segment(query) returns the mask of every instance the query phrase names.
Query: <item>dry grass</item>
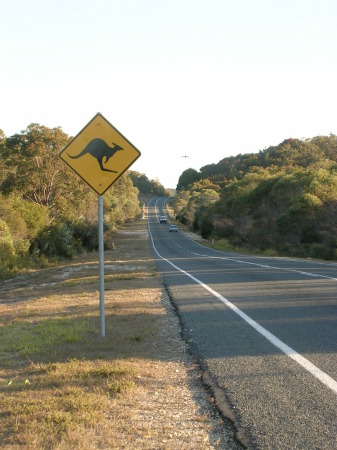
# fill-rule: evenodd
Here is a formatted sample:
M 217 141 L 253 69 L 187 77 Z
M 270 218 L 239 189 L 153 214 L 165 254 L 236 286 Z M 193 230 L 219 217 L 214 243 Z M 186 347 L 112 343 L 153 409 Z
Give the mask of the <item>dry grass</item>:
M 99 307 L 97 254 L 86 255 L 52 268 L 24 273 L 0 285 L 0 444 L 3 449 L 104 449 L 121 448 L 158 449 L 237 448 L 233 438 L 225 434 L 222 421 L 212 406 L 200 382 L 200 372 L 188 355 L 186 347 L 179 334 L 179 323 L 164 292 L 149 249 L 145 223 L 140 221 L 129 225 L 113 237 L 115 250 L 105 252 L 105 295 L 106 337 L 101 339 L 99 331 Z

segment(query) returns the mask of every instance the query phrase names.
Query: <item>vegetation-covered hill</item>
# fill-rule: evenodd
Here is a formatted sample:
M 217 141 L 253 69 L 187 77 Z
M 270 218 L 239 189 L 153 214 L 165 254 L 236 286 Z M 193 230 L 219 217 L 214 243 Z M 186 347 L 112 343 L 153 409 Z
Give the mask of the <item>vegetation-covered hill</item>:
M 337 135 L 328 135 L 305 140 L 287 139 L 277 146 L 268 148 L 256 154 L 248 154 L 225 158 L 218 163 L 202 167 L 199 172 L 191 169 L 184 172 L 179 179 L 176 209 L 178 219 L 187 224 L 207 238 L 225 239 L 232 245 L 262 250 L 273 249 L 279 254 L 333 259 L 337 259 Z
M 38 124 L 31 124 L 23 131 L 7 138 L 0 129 L 0 277 L 9 271 L 29 266 L 35 261 L 39 262 L 62 257 L 71 257 L 74 253 L 96 249 L 98 244 L 97 233 L 97 195 L 73 171 L 69 169 L 59 157 L 60 152 L 71 140 L 59 127 L 51 129 Z M 164 195 L 164 189 L 157 180 L 151 182 L 145 175 L 129 171 L 116 181 L 103 197 L 105 230 L 110 230 L 141 213 L 138 192 L 148 195 L 148 191 L 155 195 Z

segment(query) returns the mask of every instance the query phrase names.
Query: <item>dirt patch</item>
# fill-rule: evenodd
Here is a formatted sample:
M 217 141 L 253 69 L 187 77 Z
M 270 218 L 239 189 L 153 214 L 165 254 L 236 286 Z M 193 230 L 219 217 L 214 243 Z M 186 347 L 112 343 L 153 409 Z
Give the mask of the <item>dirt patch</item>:
M 85 255 L 52 268 L 22 274 L 0 285 L 0 337 L 2 344 L 0 352 L 0 403 L 4 406 L 0 423 L 0 440 L 4 449 L 30 448 L 71 449 L 231 449 L 242 448 L 235 441 L 233 429 L 222 419 L 214 405 L 211 393 L 202 385 L 200 368 L 189 353 L 187 345 L 181 338 L 179 321 L 164 289 L 150 249 L 145 221 L 139 221 L 128 225 L 112 237 L 115 250 L 105 251 L 105 300 L 106 338 L 99 336 L 98 254 Z

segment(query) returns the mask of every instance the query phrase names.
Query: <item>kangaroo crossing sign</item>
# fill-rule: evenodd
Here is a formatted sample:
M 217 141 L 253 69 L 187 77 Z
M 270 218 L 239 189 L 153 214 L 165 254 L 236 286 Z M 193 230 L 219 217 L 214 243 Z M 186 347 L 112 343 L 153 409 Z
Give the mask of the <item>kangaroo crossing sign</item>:
M 98 194 L 102 195 L 141 155 L 140 151 L 135 147 L 115 128 L 99 113 L 98 113 L 60 153 L 61 159 L 78 175 Z

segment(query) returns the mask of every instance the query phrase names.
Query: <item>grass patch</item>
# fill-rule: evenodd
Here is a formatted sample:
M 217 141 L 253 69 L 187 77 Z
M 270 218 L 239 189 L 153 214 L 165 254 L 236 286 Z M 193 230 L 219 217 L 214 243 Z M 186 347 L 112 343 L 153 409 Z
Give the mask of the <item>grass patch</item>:
M 66 343 L 74 343 L 82 341 L 84 331 L 93 331 L 92 326 L 87 318 L 75 321 L 65 318 L 57 317 L 54 319 L 49 319 L 37 322 L 19 321 L 11 324 L 5 325 L 0 328 L 0 339 L 1 343 L 0 356 L 0 361 L 4 362 L 8 353 L 12 357 L 15 352 L 19 357 L 26 356 L 30 357 L 41 352 L 48 352 L 56 346 L 60 346 Z
M 29 447 L 29 439 L 34 435 L 34 442 L 39 442 L 38 447 L 45 448 L 52 448 L 62 442 L 68 448 L 67 440 L 70 433 L 78 433 L 88 428 L 93 427 L 103 420 L 111 406 L 111 399 L 136 387 L 135 381 L 136 373 L 133 369 L 127 366 L 115 365 L 103 361 L 73 360 L 62 363 L 30 364 L 29 369 L 18 372 L 12 380 L 3 379 L 0 385 L 0 401 L 3 406 L 3 411 L 0 429 L 0 439 L 2 443 L 10 446 L 17 442 L 19 435 L 22 442 Z
M 160 288 L 160 284 L 151 255 L 144 261 L 144 255 L 149 254 L 147 238 L 137 240 L 137 245 L 126 236 L 115 239 L 116 247 L 132 253 L 133 258 L 142 260 L 143 271 L 130 272 L 127 266 L 119 268 L 117 273 L 106 275 L 107 288 L 105 298 L 106 338 L 100 338 L 98 282 L 97 270 L 93 264 L 91 271 L 87 266 L 97 255 L 83 256 L 77 259 L 79 267 L 83 258 L 83 271 L 78 278 L 72 276 L 68 279 L 62 276 L 62 269 L 67 276 L 66 264 L 48 270 L 25 275 L 6 283 L 3 299 L 0 303 L 0 436 L 1 448 L 43 449 L 110 448 L 107 442 L 113 442 L 113 430 L 109 424 L 109 418 L 118 407 L 119 400 L 128 396 L 136 389 L 142 364 L 134 362 L 140 357 L 152 358 L 153 347 L 147 335 L 160 329 L 155 320 Z M 116 250 L 107 256 L 111 259 L 123 256 Z

